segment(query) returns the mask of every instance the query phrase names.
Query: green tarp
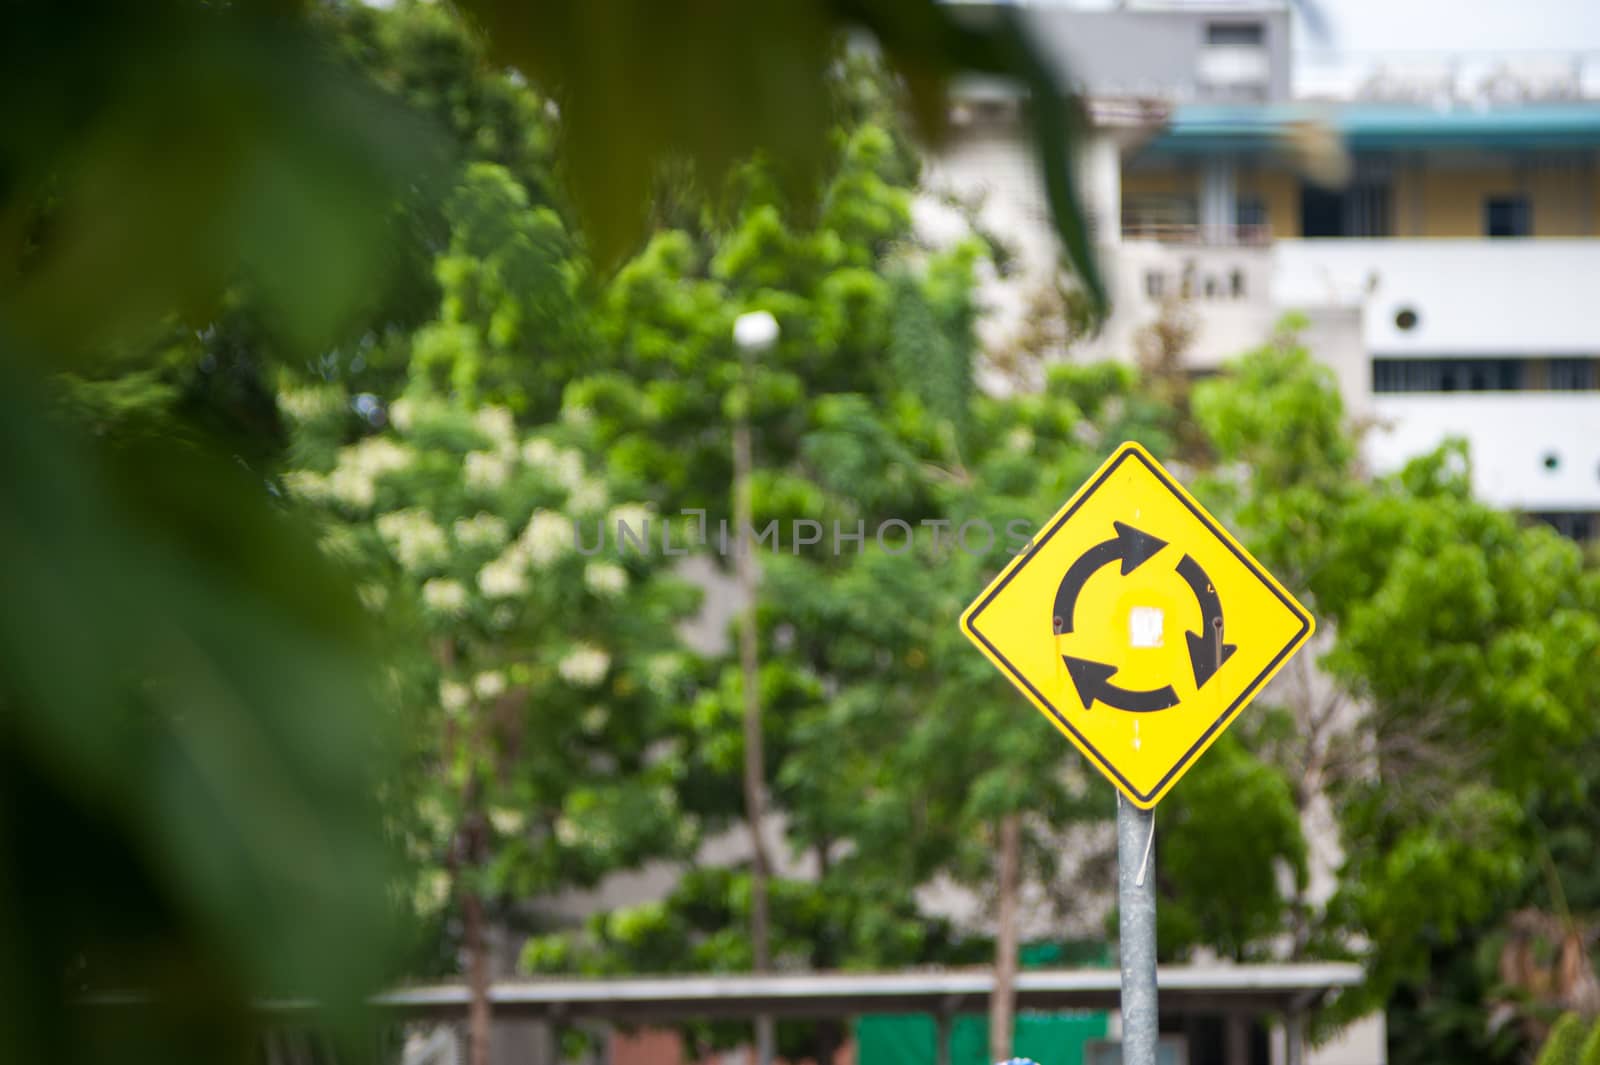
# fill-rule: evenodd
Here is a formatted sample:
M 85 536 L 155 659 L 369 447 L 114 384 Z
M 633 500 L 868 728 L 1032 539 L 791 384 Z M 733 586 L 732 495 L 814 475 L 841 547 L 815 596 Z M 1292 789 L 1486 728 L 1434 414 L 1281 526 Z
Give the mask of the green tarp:
M 1020 1013 L 1015 1021 L 1013 1055 L 1030 1058 L 1042 1065 L 1084 1065 L 1084 1042 L 1105 1037 L 1107 1030 L 1107 1014 L 1076 1012 L 1038 1013 Z M 936 1027 L 933 1017 L 922 1015 L 865 1016 L 856 1023 L 857 1065 L 933 1065 L 936 1058 Z M 987 1018 L 975 1014 L 955 1017 L 951 1030 L 950 1065 L 989 1065 L 987 1051 Z

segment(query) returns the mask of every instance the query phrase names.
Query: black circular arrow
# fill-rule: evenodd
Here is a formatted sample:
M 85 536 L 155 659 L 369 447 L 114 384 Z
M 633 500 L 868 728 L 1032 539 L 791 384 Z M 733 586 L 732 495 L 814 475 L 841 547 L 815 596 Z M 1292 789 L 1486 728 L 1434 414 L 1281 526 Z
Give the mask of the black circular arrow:
M 1054 627 L 1058 636 L 1073 632 L 1073 617 L 1077 598 L 1089 578 L 1102 567 L 1114 561 L 1121 561 L 1121 575 L 1127 575 L 1166 546 L 1166 542 L 1122 523 L 1113 521 L 1116 536 L 1090 548 L 1071 565 L 1059 584 L 1054 603 Z
M 1237 649 L 1235 645 L 1223 643 L 1223 616 L 1221 603 L 1213 585 L 1201 566 L 1187 553 L 1178 564 L 1177 571 L 1190 586 L 1200 604 L 1202 613 L 1202 632 L 1186 632 L 1193 674 L 1197 688 L 1203 687 Z
M 1096 699 L 1113 708 L 1140 713 L 1159 711 L 1177 705 L 1179 699 L 1171 684 L 1151 691 L 1129 690 L 1109 683 L 1109 678 L 1117 672 L 1118 667 L 1063 655 L 1063 660 L 1085 709 L 1089 709 Z
M 1120 522 L 1113 522 L 1115 536 L 1088 549 L 1070 566 L 1060 582 L 1053 605 L 1053 631 L 1058 636 L 1073 632 L 1075 604 L 1085 584 L 1100 568 L 1119 560 L 1121 573 L 1126 576 L 1167 546 L 1167 542 Z M 1201 632 L 1185 632 L 1196 688 L 1202 688 L 1238 648 L 1223 642 L 1223 616 L 1220 598 L 1202 566 L 1186 553 L 1175 568 L 1194 593 L 1202 613 Z M 1109 683 L 1118 667 L 1062 654 L 1062 660 L 1086 711 L 1096 700 L 1115 709 L 1141 713 L 1164 710 L 1179 704 L 1178 696 L 1170 684 L 1154 690 L 1131 690 Z
M 1167 542 L 1120 522 L 1113 522 L 1115 537 L 1090 548 L 1069 567 L 1058 587 L 1054 603 L 1053 629 L 1058 636 L 1072 632 L 1076 601 L 1084 585 L 1103 566 L 1121 560 L 1120 573 L 1127 575 L 1167 546 Z M 1085 709 L 1089 709 L 1095 700 L 1117 709 L 1133 712 L 1151 712 L 1170 708 L 1178 703 L 1177 695 L 1170 685 L 1150 691 L 1125 689 L 1108 682 L 1119 667 L 1063 655 L 1062 658 Z

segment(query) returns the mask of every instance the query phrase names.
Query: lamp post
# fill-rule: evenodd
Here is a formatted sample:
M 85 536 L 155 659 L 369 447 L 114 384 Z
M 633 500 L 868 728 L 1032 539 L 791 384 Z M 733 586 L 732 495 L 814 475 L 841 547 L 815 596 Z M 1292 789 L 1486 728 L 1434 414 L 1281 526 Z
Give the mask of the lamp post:
M 757 572 L 749 537 L 753 521 L 751 488 L 752 460 L 750 413 L 755 355 L 771 349 L 780 335 L 778 323 L 770 313 L 764 311 L 741 314 L 734 323 L 733 338 L 740 357 L 740 392 L 733 418 L 733 507 L 735 527 L 735 576 L 742 603 L 738 633 L 743 709 L 744 760 L 743 793 L 751 840 L 751 929 L 754 971 L 759 975 L 771 970 L 768 900 L 769 857 L 764 839 L 765 791 L 756 620 Z M 758 1065 L 771 1065 L 775 1055 L 775 1024 L 771 1014 L 760 1014 L 755 1025 Z

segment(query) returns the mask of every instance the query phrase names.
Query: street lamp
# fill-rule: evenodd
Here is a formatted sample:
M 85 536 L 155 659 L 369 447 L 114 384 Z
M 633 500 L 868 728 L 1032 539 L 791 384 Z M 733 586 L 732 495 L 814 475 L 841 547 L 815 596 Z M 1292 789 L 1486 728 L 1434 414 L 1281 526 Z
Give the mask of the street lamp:
M 779 335 L 779 326 L 774 316 L 765 310 L 741 315 L 736 319 L 734 326 L 734 339 L 742 354 L 748 355 L 769 350 L 775 343 Z
M 757 571 L 749 540 L 753 521 L 751 487 L 752 453 L 749 411 L 752 399 L 755 355 L 771 349 L 779 337 L 779 325 L 771 313 L 760 311 L 743 314 L 734 321 L 733 336 L 741 361 L 739 401 L 734 405 L 733 444 L 733 505 L 735 528 L 735 572 L 742 605 L 738 635 L 743 698 L 744 754 L 743 791 L 752 847 L 751 896 L 751 928 L 754 972 L 761 974 L 771 970 L 768 900 L 769 859 L 763 832 L 765 813 L 764 761 L 758 679 L 758 654 L 756 620 Z M 775 1026 L 771 1014 L 759 1014 L 755 1026 L 758 1065 L 771 1065 L 775 1055 Z

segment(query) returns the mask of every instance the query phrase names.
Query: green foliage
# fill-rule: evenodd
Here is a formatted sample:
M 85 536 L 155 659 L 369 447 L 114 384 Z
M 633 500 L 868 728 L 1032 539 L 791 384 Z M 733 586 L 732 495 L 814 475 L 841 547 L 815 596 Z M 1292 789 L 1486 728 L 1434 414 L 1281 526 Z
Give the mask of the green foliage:
M 1450 944 L 1436 943 L 1430 948 L 1426 984 L 1401 984 L 1384 1005 L 1386 1025 L 1395 1035 L 1390 1041 L 1387 1059 L 1395 1065 L 1430 1065 L 1439 1061 L 1469 1061 L 1486 1065 L 1518 1065 L 1532 1057 L 1523 1026 L 1516 1024 L 1510 1012 L 1490 1006 L 1505 989 L 1498 988 L 1499 943 L 1492 933 L 1492 919 L 1480 927 L 1480 938 L 1464 937 Z
M 442 294 L 438 319 L 419 328 L 412 342 L 411 372 L 437 393 L 453 395 L 465 402 L 505 402 L 520 416 L 545 421 L 558 410 L 563 385 L 580 369 L 589 347 L 587 312 L 578 298 L 585 271 L 559 215 L 552 208 L 531 206 L 524 186 L 498 164 L 478 163 L 468 167 L 444 211 L 450 227 L 449 246 L 433 268 Z
M 0 619 L 0 840 L 0 990 L 11 1004 L 0 1028 L 0 1048 L 8 1059 L 103 1060 L 113 1037 L 121 1049 L 172 1061 L 216 1061 L 244 1053 L 251 994 L 306 994 L 344 1009 L 387 976 L 396 959 L 393 915 L 384 902 L 395 864 L 378 830 L 377 783 L 396 752 L 368 667 L 374 661 L 354 603 L 301 529 L 275 511 L 257 479 L 204 451 L 137 434 L 93 443 L 76 438 L 49 410 L 49 397 L 15 372 L 12 358 L 6 368 L 8 413 L 0 443 L 6 469 L 30 472 L 7 481 L 0 545 L 12 605 Z M 142 988 L 173 1007 L 125 1019 L 115 1035 L 61 999 L 70 971 L 72 988 Z
M 1600 683 L 1591 667 L 1600 651 L 1600 579 L 1572 543 L 1472 499 L 1466 449 L 1452 442 L 1383 479 L 1358 477 L 1333 382 L 1289 334 L 1241 361 L 1234 374 L 1196 387 L 1192 409 L 1217 447 L 1221 465 L 1206 490 L 1239 525 L 1252 549 L 1292 587 L 1303 589 L 1331 641 L 1319 663 L 1339 689 L 1288 708 L 1302 734 L 1271 741 L 1284 768 L 1320 777 L 1337 813 L 1345 856 L 1337 892 L 1320 919 L 1325 950 L 1359 936 L 1369 977 L 1363 994 L 1341 1001 L 1350 1014 L 1390 1000 L 1404 1006 L 1391 1020 L 1393 1041 L 1419 1060 L 1437 1060 L 1447 1042 L 1484 1023 L 1452 1016 L 1463 1005 L 1440 994 L 1447 987 L 1489 989 L 1490 981 L 1441 968 L 1441 958 L 1471 969 L 1455 946 L 1494 929 L 1517 904 L 1561 909 L 1546 892 L 1532 812 L 1547 802 L 1568 817 L 1590 786 L 1592 760 L 1576 756 L 1600 739 Z M 1588 847 L 1577 844 L 1569 869 L 1581 877 Z
M 644 239 L 652 182 L 665 162 L 686 155 L 698 163 L 705 186 L 713 188 L 753 156 L 772 164 L 767 180 L 785 203 L 805 209 L 821 187 L 822 226 L 842 230 L 851 246 L 866 247 L 863 233 L 843 219 L 821 179 L 833 167 L 828 146 L 841 119 L 859 120 L 859 96 L 821 90 L 839 61 L 840 34 L 864 28 L 875 37 L 924 133 L 937 137 L 945 128 L 945 80 L 955 73 L 979 73 L 1014 78 L 1028 90 L 1030 131 L 1037 145 L 1043 183 L 1067 257 L 1099 304 L 1104 298 L 1075 189 L 1070 159 L 1081 129 L 1075 104 L 1049 58 L 1009 10 L 976 23 L 931 0 L 882 0 L 864 5 L 799 0 L 756 6 L 726 2 L 685 11 L 632 0 L 546 5 L 534 24 L 524 6 L 504 0 L 463 0 L 461 7 L 487 29 L 492 55 L 520 69 L 563 108 L 561 163 L 570 175 L 568 188 L 599 261 L 618 263 Z M 883 221 L 858 211 L 867 199 L 852 196 L 844 205 L 871 230 Z
M 1286 926 L 1288 904 L 1278 884 L 1285 871 L 1300 892 L 1304 890 L 1308 873 L 1306 846 L 1291 789 L 1282 772 L 1251 754 L 1242 740 L 1230 732 L 1213 745 L 1160 810 L 1156 862 L 1165 895 L 1158 910 L 1158 944 L 1164 956 L 1181 957 L 1193 946 L 1206 946 L 1240 962 L 1268 955 L 1270 941 Z
M 1596 1019 L 1590 1027 L 1587 1035 L 1584 1039 L 1575 1059 L 1578 1065 L 1600 1065 L 1600 1019 Z
M 94 349 L 126 345 L 173 311 L 203 323 L 216 313 L 226 287 L 243 283 L 278 337 L 301 353 L 317 349 L 347 326 L 366 289 L 382 276 L 396 176 L 405 172 L 424 180 L 434 139 L 426 128 L 331 62 L 300 20 L 271 4 L 239 4 L 220 17 L 197 5 L 170 0 L 152 4 L 98 3 L 92 17 L 43 4 L 15 14 L 0 52 L 0 67 L 14 98 L 30 100 L 29 121 L 11 123 L 0 141 L 0 166 L 8 178 L 0 195 L 0 305 L 10 328 L 80 362 Z M 84 293 L 94 293 L 96 314 L 82 314 Z
M 1553 1026 L 1536 1059 L 1536 1065 L 1579 1065 L 1587 1027 L 1585 1020 L 1578 1014 L 1569 1012 L 1560 1016 Z
M 339 420 L 324 416 L 345 406 L 333 389 L 288 391 L 285 405 L 299 412 L 295 445 L 305 464 L 284 477 L 292 495 L 326 514 L 325 546 L 360 575 L 369 608 L 391 621 L 390 654 L 407 673 L 423 773 L 411 810 L 395 811 L 420 869 L 413 897 L 420 917 L 432 917 L 461 886 L 494 899 L 547 896 L 657 855 L 676 855 L 693 837 L 672 793 L 680 762 L 659 752 L 687 663 L 671 632 L 695 596 L 659 576 L 654 556 L 591 557 L 578 550 L 577 528 L 589 543 L 600 526 L 643 528 L 651 512 L 641 504 L 617 499 L 593 461 L 550 431 L 525 432 L 507 408 L 473 401 L 476 395 L 519 391 L 488 364 L 449 399 L 434 388 L 442 355 L 413 358 L 413 384 L 385 410 L 388 428 L 345 445 Z M 468 314 L 446 294 L 447 314 Z M 461 357 L 441 336 L 437 349 Z M 479 311 L 463 328 L 483 328 Z
M 1022 545 L 1007 523 L 1049 513 L 1121 439 L 1215 460 L 1203 492 L 1322 620 L 1334 715 L 1292 691 L 1218 743 L 1163 808 L 1158 865 L 1165 951 L 1271 957 L 1288 925 L 1296 954 L 1359 952 L 1370 980 L 1344 1007 L 1393 1006 L 1396 1060 L 1513 1060 L 1516 1028 L 1483 1023 L 1496 978 L 1491 945 L 1511 907 L 1590 913 L 1600 906 L 1593 837 L 1600 580 L 1571 545 L 1473 501 L 1465 449 L 1449 445 L 1386 478 L 1365 479 L 1331 379 L 1290 329 L 1191 393 L 1193 423 L 1126 365 L 1050 367 L 1038 392 L 991 398 L 973 390 L 976 240 L 939 253 L 915 247 L 909 219 L 918 166 L 896 123 L 906 98 L 931 129 L 943 74 L 959 69 L 1020 74 L 1067 251 L 1090 269 L 1067 175 L 1075 117 L 1008 11 L 980 30 L 933 3 L 715 5 L 690 13 L 619 2 L 542 8 L 472 0 L 473 33 L 444 5 L 192 5 L 173 2 L 21 17 L 0 47 L 0 80 L 34 105 L 0 134 L 0 403 L 0 565 L 13 606 L 0 625 L 0 901 L 0 1057 L 238 1061 L 252 1052 L 252 999 L 283 992 L 346 1005 L 391 975 L 401 915 L 435 955 L 414 969 L 454 969 L 453 897 L 487 897 L 493 921 L 529 935 L 521 963 L 532 972 L 731 971 L 750 966 L 748 870 L 703 858 L 700 843 L 740 821 L 741 691 L 729 654 L 690 655 L 677 630 L 697 602 L 659 553 L 591 556 L 572 543 L 572 522 L 690 531 L 679 511 L 704 509 L 712 543 L 730 491 L 729 423 L 748 417 L 756 444 L 756 522 L 821 521 L 822 543 L 763 555 L 759 621 L 769 783 L 788 853 L 815 873 L 773 883 L 774 951 L 785 967 L 845 968 L 982 961 L 990 945 L 927 915 L 916 893 L 935 881 L 982 889 L 993 877 L 995 824 L 1023 811 L 1025 867 L 1052 883 L 1060 832 L 1111 817 L 1111 794 L 966 643 L 953 622 L 966 599 Z M 561 929 L 543 901 L 657 857 L 685 868 L 669 896 Z M 1338 893 L 1322 912 L 1309 905 L 1302 815 L 1319 788 L 1330 797 L 1345 848 Z M 147 988 L 166 1004 L 124 1031 L 68 1014 L 64 989 Z M 777 316 L 783 336 L 746 369 L 728 337 L 735 316 L 758 308 Z M 874 31 L 902 82 L 837 49 L 845 24 Z M 785 1049 L 822 1054 L 834 1032 L 794 1025 Z M 979 517 L 1000 535 L 977 552 L 949 545 Z M 913 525 L 914 544 L 872 535 L 890 517 Z M 703 1027 L 702 1049 L 743 1034 Z M 44 388 L 42 366 L 74 371 Z M 385 835 L 407 850 L 398 874 Z

